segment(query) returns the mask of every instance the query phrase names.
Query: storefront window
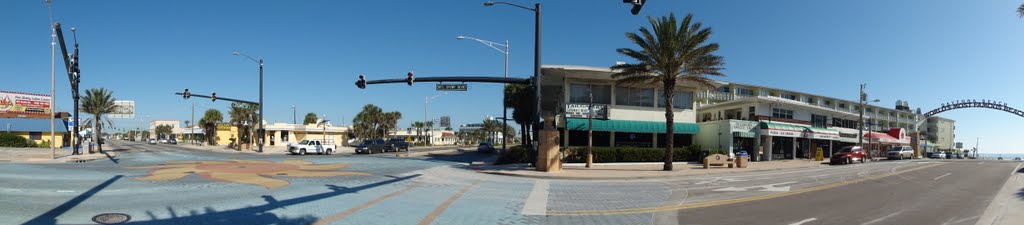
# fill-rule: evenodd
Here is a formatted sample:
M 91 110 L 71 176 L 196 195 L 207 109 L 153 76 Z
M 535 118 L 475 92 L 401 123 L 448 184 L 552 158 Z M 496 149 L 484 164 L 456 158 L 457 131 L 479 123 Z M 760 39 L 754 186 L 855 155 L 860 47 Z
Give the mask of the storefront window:
M 620 132 L 615 133 L 615 146 L 621 146 L 644 147 L 652 147 L 653 141 L 653 134 L 649 133 L 636 133 Z
M 570 84 L 570 103 L 590 103 L 590 94 L 592 90 L 593 94 L 593 103 L 598 104 L 611 104 L 611 85 L 585 84 Z
M 651 88 L 641 88 L 621 87 L 617 87 L 616 94 L 616 104 L 618 105 L 641 106 L 645 106 L 649 107 L 653 106 L 654 100 L 653 98 L 654 94 L 654 90 Z
M 680 91 L 675 91 L 673 98 L 673 109 L 693 109 L 693 101 L 692 92 Z M 664 100 L 664 96 L 662 92 L 659 92 L 659 97 L 661 98 L 658 102 L 658 107 L 665 108 Z

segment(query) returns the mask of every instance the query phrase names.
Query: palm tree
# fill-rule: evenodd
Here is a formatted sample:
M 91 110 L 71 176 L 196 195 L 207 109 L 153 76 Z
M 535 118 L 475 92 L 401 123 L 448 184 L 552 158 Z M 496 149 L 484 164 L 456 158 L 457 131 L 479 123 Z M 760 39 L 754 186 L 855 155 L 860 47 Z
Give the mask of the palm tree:
M 390 131 L 397 128 L 397 121 L 401 119 L 401 113 L 396 111 L 390 112 L 384 113 L 381 117 L 381 126 L 382 137 L 387 137 Z
M 206 138 L 209 145 L 216 145 L 216 125 L 222 123 L 223 119 L 223 114 L 219 110 L 213 109 L 208 109 L 204 114 L 203 118 L 198 122 L 203 126 Z
M 724 69 L 724 62 L 722 57 L 714 54 L 719 48 L 718 43 L 707 43 L 712 32 L 710 28 L 702 28 L 702 23 L 693 21 L 692 14 L 688 14 L 681 22 L 677 21 L 673 13 L 668 16 L 657 19 L 648 17 L 653 33 L 644 26 L 639 29 L 640 34 L 629 32 L 625 34 L 628 39 L 639 46 L 639 50 L 624 48 L 617 49 L 618 53 L 634 59 L 639 62 L 616 65 L 611 68 L 617 72 L 611 76 L 617 79 L 617 83 L 634 85 L 655 86 L 660 84 L 663 89 L 666 123 L 666 138 L 664 171 L 672 171 L 672 154 L 674 135 L 673 98 L 677 84 L 695 83 L 709 88 L 713 87 L 713 82 L 706 76 L 725 76 L 719 71 Z
M 93 140 L 95 140 L 97 144 L 97 149 L 102 153 L 102 146 L 98 140 L 105 123 L 109 127 L 113 127 L 113 122 L 107 118 L 102 117 L 106 114 L 114 113 L 117 108 L 114 102 L 116 99 L 112 97 L 112 92 L 104 88 L 86 90 L 86 95 L 81 98 L 81 108 L 85 113 L 92 114 L 94 117 L 83 121 L 87 124 L 92 124 L 93 130 Z M 94 153 L 90 148 L 90 154 Z
M 236 126 L 237 128 L 239 143 L 252 144 L 252 128 L 256 122 L 256 112 L 258 108 L 255 104 L 239 103 L 232 103 L 229 110 L 230 123 Z
M 168 136 L 172 134 L 173 130 L 172 126 L 171 125 L 163 124 L 165 125 L 160 125 L 156 126 L 155 131 L 157 137 L 163 137 L 166 135 Z
M 513 110 L 512 116 L 514 121 L 520 125 L 520 137 L 523 144 L 531 143 L 530 136 L 527 135 L 531 127 L 526 125 L 532 123 L 532 113 L 535 106 L 532 101 L 534 95 L 533 90 L 524 84 L 510 84 L 505 86 L 504 105 L 507 108 L 512 108 Z
M 1018 16 L 1022 18 L 1024 18 L 1024 4 L 1021 4 L 1017 9 Z
M 306 114 L 304 118 L 304 124 L 315 124 L 318 122 L 318 118 L 316 114 L 312 112 L 310 112 Z
M 432 138 L 432 135 L 431 130 L 432 130 L 434 125 L 434 121 L 428 121 L 424 122 L 424 123 L 426 139 L 426 144 L 429 145 Z
M 422 142 L 422 129 L 423 129 L 425 125 L 423 122 L 417 121 L 415 123 L 414 121 L 411 125 L 412 128 L 416 129 L 417 135 L 417 139 L 421 140 Z
M 485 132 L 487 139 L 490 139 L 491 144 L 495 144 L 495 133 L 501 130 L 501 123 L 495 120 L 484 120 L 482 126 L 482 131 Z
M 380 108 L 372 104 L 366 104 L 363 108 L 353 119 L 352 123 L 353 125 L 353 133 L 355 133 L 357 137 L 364 138 L 377 138 L 380 118 L 383 113 Z

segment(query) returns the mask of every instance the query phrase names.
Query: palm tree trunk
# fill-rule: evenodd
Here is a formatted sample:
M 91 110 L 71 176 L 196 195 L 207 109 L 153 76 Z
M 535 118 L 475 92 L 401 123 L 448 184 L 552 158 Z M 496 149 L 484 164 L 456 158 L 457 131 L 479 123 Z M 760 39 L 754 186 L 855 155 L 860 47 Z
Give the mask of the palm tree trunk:
M 663 88 L 665 100 L 666 134 L 666 140 L 663 171 L 673 171 L 673 156 L 674 130 L 674 116 L 672 102 L 673 104 L 673 97 L 675 84 L 674 79 L 667 80 Z
M 99 117 L 98 116 L 94 116 L 93 131 L 93 142 L 96 143 L 97 148 L 99 148 L 99 143 L 98 139 L 100 130 L 99 127 L 101 122 Z M 94 153 L 94 149 L 89 149 L 89 153 L 92 154 Z

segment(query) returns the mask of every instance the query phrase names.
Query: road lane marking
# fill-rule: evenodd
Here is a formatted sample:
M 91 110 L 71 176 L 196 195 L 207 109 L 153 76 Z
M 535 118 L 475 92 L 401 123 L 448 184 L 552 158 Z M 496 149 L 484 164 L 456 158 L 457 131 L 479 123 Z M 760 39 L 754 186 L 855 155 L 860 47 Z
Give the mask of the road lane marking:
M 951 173 L 946 173 L 946 174 L 933 178 L 933 180 L 937 180 L 946 176 L 951 175 Z
M 919 170 L 944 165 L 940 163 L 935 163 L 901 171 L 897 173 L 889 173 L 849 180 L 842 181 L 830 184 L 800 189 L 788 192 L 781 192 L 770 194 L 730 199 L 718 201 L 706 202 L 702 202 L 670 206 L 636 208 L 614 209 L 608 210 L 604 209 L 596 210 L 548 210 L 546 215 L 551 216 L 587 216 L 610 215 L 633 214 L 653 213 L 663 211 L 674 211 L 708 207 L 755 201 L 770 199 L 823 190 L 883 178 L 895 175 Z
M 984 163 L 985 162 L 979 162 L 978 164 L 980 165 Z
M 1011 176 L 1015 174 L 1024 162 L 1020 163 L 1010 172 L 1010 174 Z
M 333 222 L 355 213 L 383 201 L 403 193 L 419 187 L 422 184 L 418 183 L 409 186 L 404 189 L 390 193 L 386 195 L 382 196 L 358 206 L 349 209 L 343 212 L 336 214 L 330 216 L 325 218 L 319 219 L 313 224 L 316 225 L 322 225 L 329 224 Z
M 760 188 L 759 192 L 760 191 L 770 191 L 777 192 L 782 191 L 782 192 L 790 190 L 790 186 L 779 186 L 782 185 L 796 183 L 796 181 L 789 181 L 791 182 L 776 183 L 774 184 L 760 185 L 744 187 L 731 187 L 716 189 L 712 191 L 722 192 L 731 191 L 731 192 L 742 191 L 746 191 L 752 189 L 756 189 Z
M 550 184 L 548 180 L 536 180 L 534 184 L 533 188 L 525 202 L 523 209 L 521 214 L 526 215 L 546 215 L 547 211 L 547 207 L 549 191 Z
M 880 222 L 885 220 L 886 219 L 893 217 L 905 211 L 906 210 L 901 210 L 896 212 L 874 220 L 869 221 L 865 223 L 860 224 L 863 225 L 868 225 Z
M 470 184 L 465 187 L 444 202 L 436 208 L 422 220 L 417 224 L 422 225 L 427 225 L 431 224 L 434 220 L 457 200 L 467 192 L 476 186 L 479 182 L 479 179 Z
M 801 225 L 805 223 L 810 222 L 817 220 L 817 218 L 809 218 L 798 222 L 789 224 L 790 225 Z
M 70 193 L 75 191 L 72 190 L 58 190 L 55 192 L 62 193 Z

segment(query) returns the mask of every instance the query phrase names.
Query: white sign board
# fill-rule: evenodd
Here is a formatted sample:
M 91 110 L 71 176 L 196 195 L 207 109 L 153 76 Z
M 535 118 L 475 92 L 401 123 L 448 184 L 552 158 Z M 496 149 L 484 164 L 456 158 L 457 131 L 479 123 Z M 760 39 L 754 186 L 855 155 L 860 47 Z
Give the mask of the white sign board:
M 48 95 L 44 95 L 15 92 L 0 91 L 0 113 L 23 114 L 49 114 L 51 109 L 50 102 L 52 98 Z
M 108 118 L 120 118 L 133 119 L 135 116 L 135 105 L 133 100 L 114 100 L 115 110 L 113 113 L 108 114 Z
M 590 113 L 590 104 L 579 104 L 571 103 L 565 105 L 565 113 L 566 117 L 573 118 L 588 118 Z M 592 118 L 599 119 L 608 119 L 608 109 L 607 105 L 599 104 L 593 104 L 593 109 L 597 114 Z

